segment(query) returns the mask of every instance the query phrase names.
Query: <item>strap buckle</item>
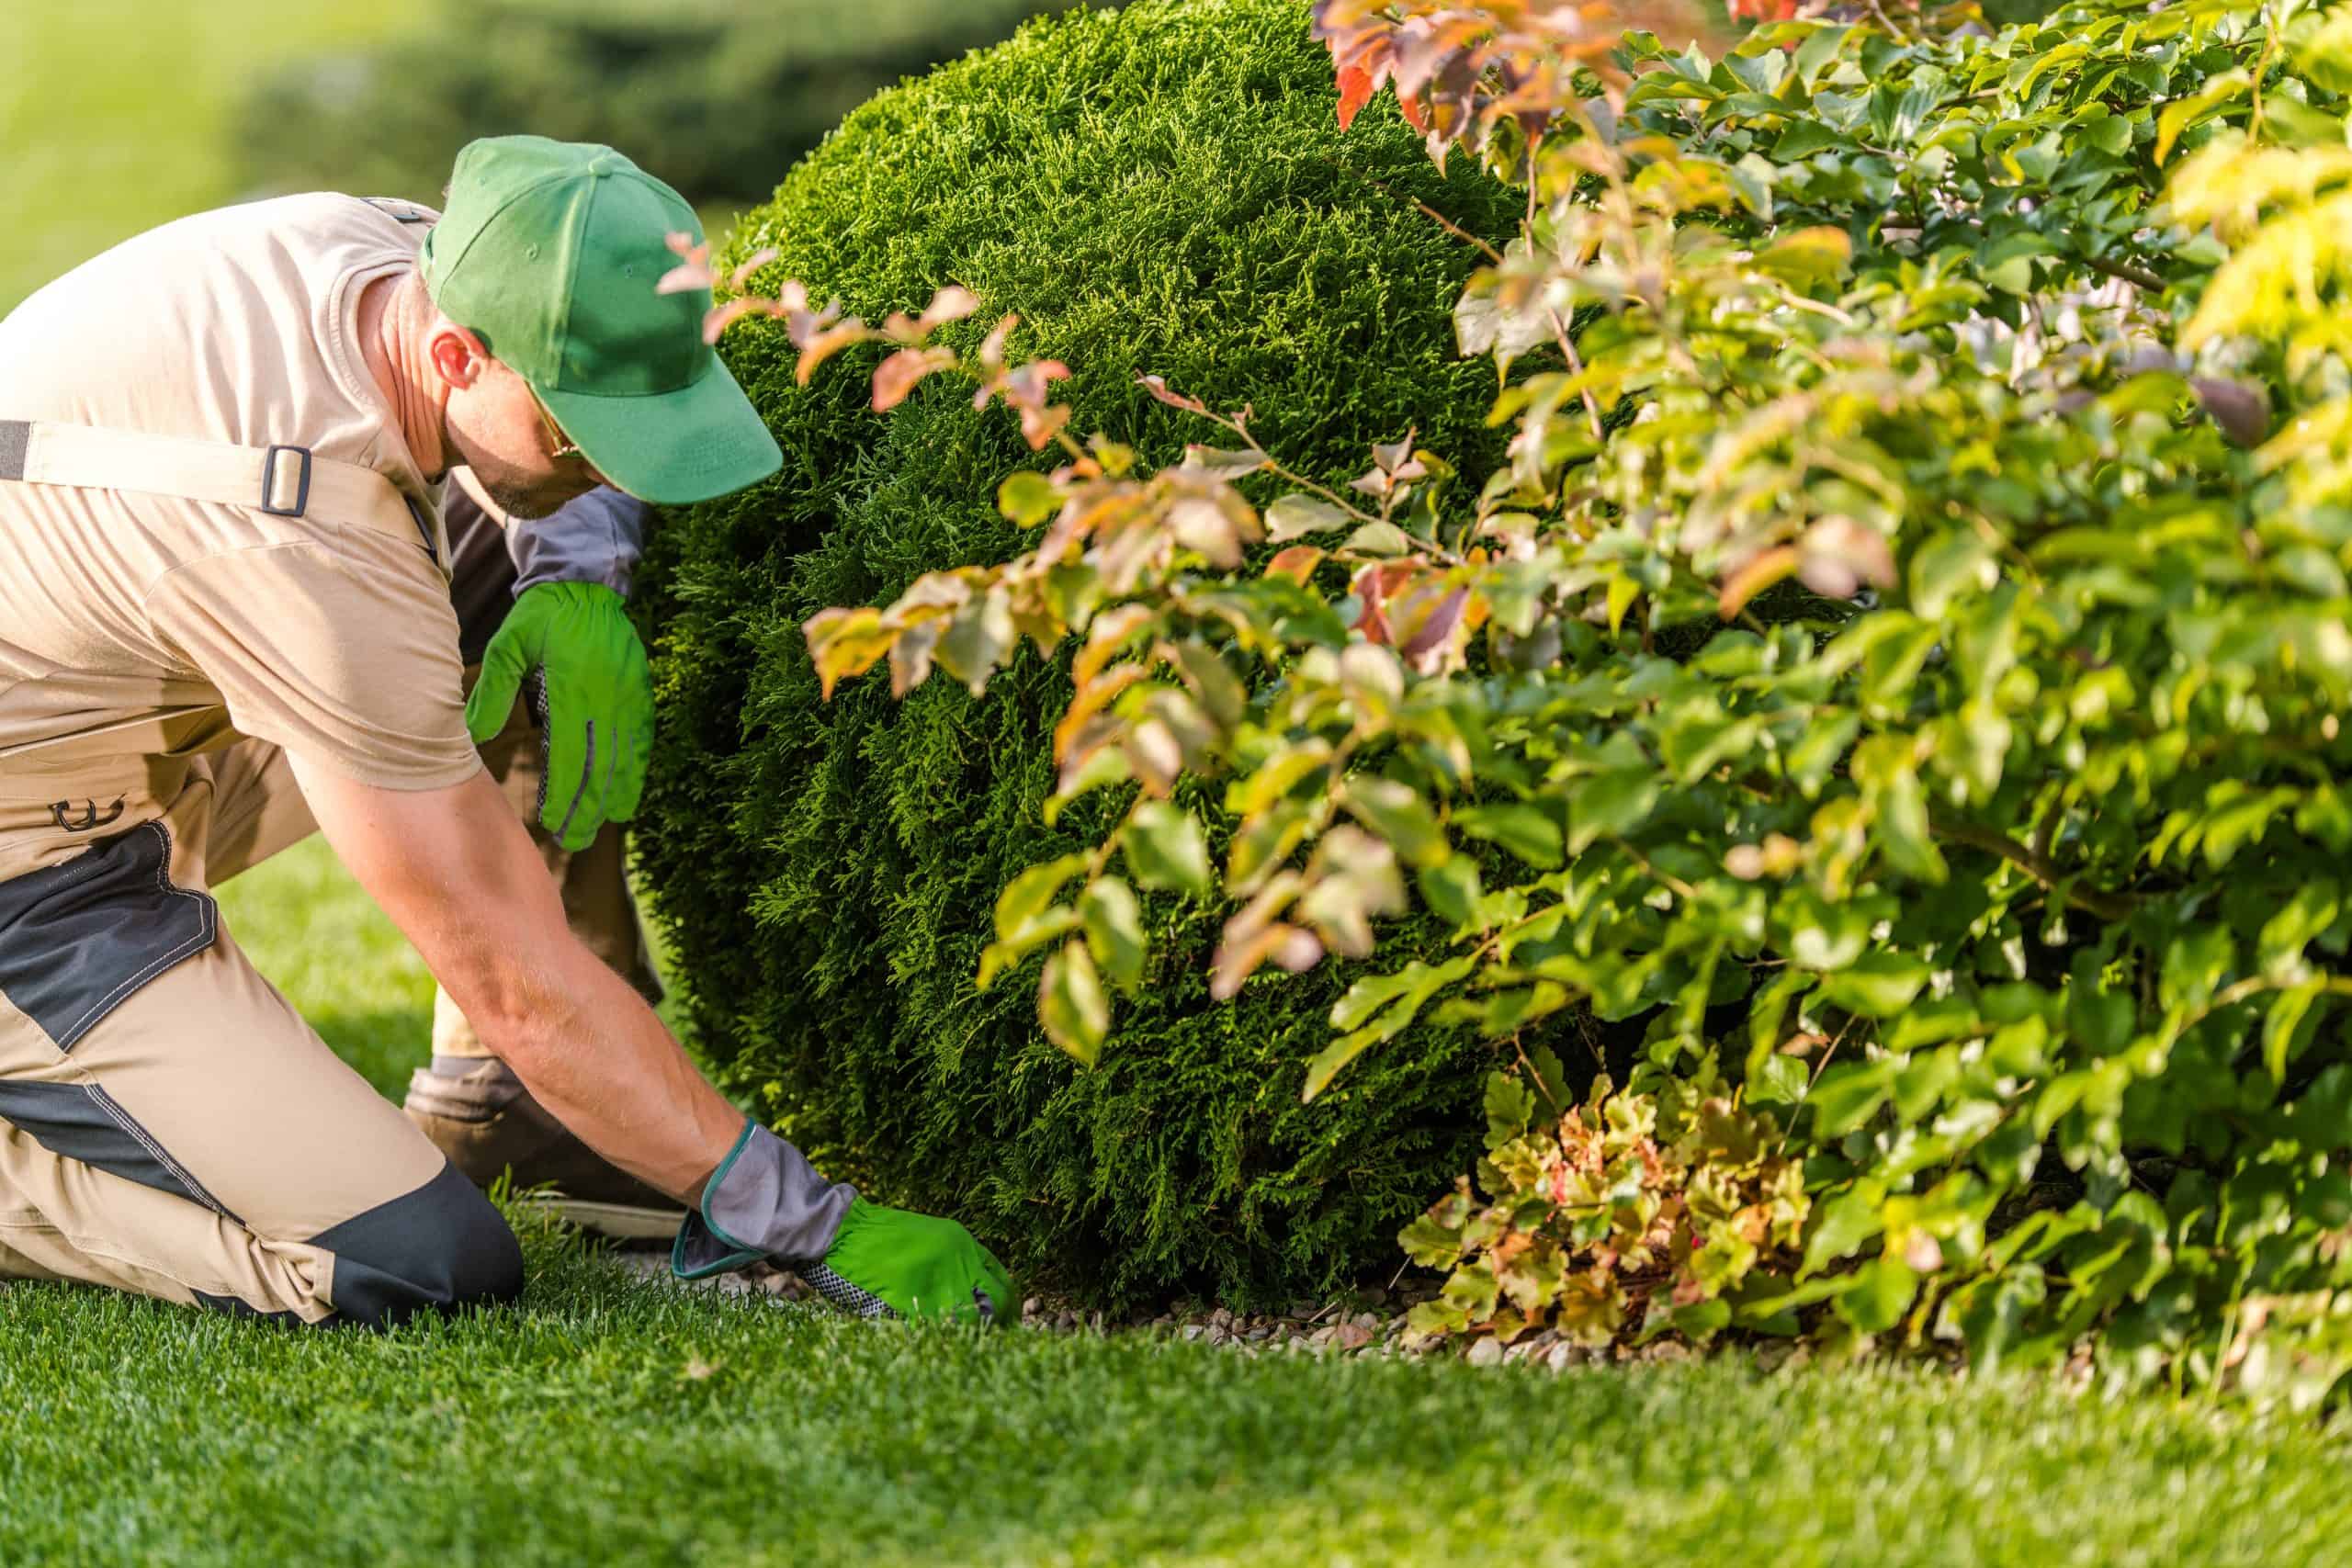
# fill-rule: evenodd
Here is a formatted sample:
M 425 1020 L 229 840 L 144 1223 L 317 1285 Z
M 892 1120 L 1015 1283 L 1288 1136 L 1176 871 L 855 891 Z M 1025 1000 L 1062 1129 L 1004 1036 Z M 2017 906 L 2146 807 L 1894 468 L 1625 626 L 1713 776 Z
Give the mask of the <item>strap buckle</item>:
M 311 486 L 312 453 L 306 446 L 271 445 L 266 450 L 263 466 L 259 509 L 267 513 L 286 517 L 301 517 L 304 513 Z M 272 503 L 272 495 L 277 491 L 277 459 L 281 453 L 296 454 L 300 459 L 295 499 L 291 506 L 282 507 Z

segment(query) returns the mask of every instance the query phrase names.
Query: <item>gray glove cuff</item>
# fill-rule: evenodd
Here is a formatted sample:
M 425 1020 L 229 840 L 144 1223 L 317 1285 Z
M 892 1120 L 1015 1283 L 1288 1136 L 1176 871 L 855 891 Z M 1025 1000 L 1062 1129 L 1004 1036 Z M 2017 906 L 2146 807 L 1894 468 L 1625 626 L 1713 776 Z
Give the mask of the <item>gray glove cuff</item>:
M 831 1182 L 818 1174 L 795 1146 L 747 1118 L 744 1133 L 707 1181 L 699 1205 L 689 1214 L 673 1245 L 673 1271 L 680 1279 L 697 1279 L 739 1269 L 766 1258 L 786 1262 L 820 1260 L 830 1250 L 856 1193 L 850 1184 Z

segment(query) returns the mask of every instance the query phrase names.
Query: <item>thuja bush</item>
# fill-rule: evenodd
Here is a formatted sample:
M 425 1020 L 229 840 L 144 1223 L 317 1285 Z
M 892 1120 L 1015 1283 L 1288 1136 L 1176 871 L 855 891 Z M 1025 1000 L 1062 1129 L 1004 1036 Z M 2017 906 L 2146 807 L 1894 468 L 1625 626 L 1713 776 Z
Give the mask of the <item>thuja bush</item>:
M 887 660 L 900 688 L 938 670 L 978 688 L 1027 641 L 1076 644 L 1076 694 L 1057 734 L 1057 810 L 1097 803 L 1103 831 L 1005 886 L 984 977 L 1043 951 L 1039 1024 L 1075 1058 L 1114 1066 L 1159 956 L 1136 891 L 1174 888 L 1228 908 L 1212 984 L 1224 996 L 1312 986 L 1338 957 L 1360 964 L 1302 1091 L 1328 1097 L 1455 1024 L 1506 1049 L 1484 1100 L 1486 1157 L 1400 1239 L 1449 1278 L 1415 1323 L 1432 1336 L 1808 1334 L 1827 1347 L 1951 1345 L 1983 1369 L 2081 1356 L 2120 1385 L 2146 1377 L 2315 1401 L 2352 1370 L 2352 1059 L 2342 1027 L 2352 908 L 2335 868 L 2352 843 L 2343 711 L 2352 694 L 2352 378 L 2345 360 L 2352 19 L 2294 3 L 2155 8 L 2094 2 L 1992 32 L 1972 6 L 1872 8 L 1866 25 L 1786 15 L 1712 52 L 1518 1 L 1322 0 L 1344 119 L 1390 88 L 1437 157 L 1476 157 L 1527 189 L 1528 224 L 1460 301 L 1463 344 L 1503 362 L 1510 461 L 1476 468 L 1431 445 L 1383 445 L 1347 487 L 1316 483 L 1250 418 L 1175 384 L 1148 387 L 1220 441 L 1156 469 L 1114 435 L 1079 439 L 1050 403 L 1050 369 L 933 338 L 963 297 L 872 330 L 785 289 L 771 306 L 808 361 L 872 335 L 899 345 L 874 378 L 877 407 L 931 377 L 975 380 L 1062 461 L 1005 480 L 999 505 L 1039 538 L 1002 569 L 931 576 L 886 606 L 831 608 L 807 632 L 828 683 Z M 1572 1073 L 1558 1024 L 1579 1011 L 1641 1030 L 1630 1082 Z M 1842 608 L 1790 625 L 1757 619 L 1757 594 L 1794 576 Z M 1664 657 L 1671 631 L 1705 632 L 1692 657 Z
M 996 481 L 1029 452 L 1015 427 L 946 385 L 922 387 L 888 419 L 869 409 L 861 383 L 881 351 L 858 346 L 804 387 L 785 333 L 757 319 L 735 326 L 723 348 L 786 453 L 775 481 L 667 519 L 655 540 L 644 592 L 659 649 L 662 746 L 638 839 L 656 911 L 674 941 L 704 1048 L 766 1115 L 895 1199 L 953 1209 L 1025 1269 L 1105 1299 L 1193 1284 L 1257 1300 L 1327 1284 L 1370 1258 L 1393 1274 L 1395 1229 L 1469 1157 L 1490 1048 L 1467 1030 L 1430 1031 L 1373 1066 L 1341 1103 L 1300 1106 L 1294 1087 L 1346 975 L 1217 1002 L 1205 970 L 1221 917 L 1201 901 L 1159 894 L 1141 908 L 1157 953 L 1116 1058 L 1083 1073 L 1044 1038 L 1030 998 L 1042 958 L 985 992 L 975 986 L 1000 887 L 1022 868 L 1091 843 L 1113 819 L 1097 802 L 1049 820 L 1054 723 L 1072 694 L 1065 660 L 1020 656 L 980 699 L 940 682 L 901 703 L 874 685 L 822 701 L 800 625 L 826 605 L 893 598 L 923 573 L 1002 562 L 1024 539 L 994 508 Z M 1039 25 L 863 107 L 738 228 L 727 265 L 778 253 L 760 269 L 872 314 L 952 285 L 1019 317 L 1023 353 L 1067 362 L 1066 407 L 1159 463 L 1180 457 L 1192 424 L 1136 384 L 1151 372 L 1253 409 L 1303 472 L 1343 479 L 1370 440 L 1422 436 L 1489 462 L 1502 443 L 1484 423 L 1494 370 L 1457 357 L 1449 314 L 1481 254 L 1430 214 L 1476 238 L 1509 234 L 1520 197 L 1473 167 L 1439 172 L 1392 107 L 1341 134 L 1329 72 L 1292 0 L 1167 0 Z M 945 333 L 969 347 L 982 335 L 972 321 Z

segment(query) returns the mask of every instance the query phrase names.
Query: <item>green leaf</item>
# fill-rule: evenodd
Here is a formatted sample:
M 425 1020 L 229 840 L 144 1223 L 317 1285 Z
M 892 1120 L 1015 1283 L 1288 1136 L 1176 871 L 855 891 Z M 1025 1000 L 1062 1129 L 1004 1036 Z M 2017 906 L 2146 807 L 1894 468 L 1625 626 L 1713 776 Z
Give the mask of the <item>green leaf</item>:
M 1917 1290 L 1918 1275 L 1902 1260 L 1882 1255 L 1858 1269 L 1849 1289 L 1836 1298 L 1836 1311 L 1859 1331 L 1874 1335 L 1893 1328 L 1911 1304 Z
M 1277 498 L 1268 506 L 1263 518 L 1270 541 L 1281 543 L 1312 534 L 1334 530 L 1348 525 L 1352 520 L 1346 512 L 1324 500 L 1291 491 Z
M 1792 62 L 1795 74 L 1807 89 L 1811 89 L 1826 66 L 1838 56 L 1851 28 L 1844 26 L 1818 26 L 1795 51 Z
M 1816 797 L 1855 741 L 1861 725 L 1859 716 L 1849 712 L 1813 720 L 1785 755 L 1788 775 L 1808 800 Z
M 2234 942 L 2226 925 L 2205 925 L 2176 937 L 2165 948 L 2159 987 L 2159 1000 L 2166 1007 L 2201 1008 L 2209 1002 L 2234 963 Z
M 1047 476 L 1032 471 L 1020 471 L 1010 475 L 999 488 L 998 502 L 1001 513 L 1010 521 L 1025 527 L 1039 525 L 1052 517 L 1060 508 L 1060 498 Z
M 1311 1101 L 1326 1089 L 1335 1076 L 1364 1050 L 1402 1032 L 1438 991 L 1467 976 L 1475 965 L 1474 958 L 1464 955 L 1434 966 L 1417 961 L 1396 974 L 1367 977 L 1355 982 L 1333 1008 L 1329 1019 L 1334 1028 L 1350 1032 L 1333 1043 L 1309 1063 L 1302 1100 Z
M 1825 1138 L 1837 1138 L 1861 1126 L 1891 1098 L 1896 1068 L 1894 1057 L 1877 1061 L 1838 1063 L 1826 1069 L 1805 1101 L 1815 1116 L 1816 1134 Z
M 1563 864 L 1562 848 L 1564 836 L 1555 815 L 1536 805 L 1522 803 L 1457 808 L 1451 816 L 1452 825 L 1474 838 L 1497 843 L 1528 864 L 1544 871 Z
M 1532 1089 L 1515 1077 L 1501 1072 L 1489 1073 L 1486 1086 L 1484 1105 L 1487 1121 L 1486 1147 L 1490 1154 L 1525 1134 L 1535 1109 L 1535 1096 Z
M 1598 838 L 1623 836 L 1646 821 L 1661 793 L 1661 783 L 1655 770 L 1645 767 L 1613 769 L 1577 782 L 1567 792 L 1570 829 L 1566 844 L 1570 853 L 1579 853 Z
M 1885 1193 L 1883 1183 L 1871 1178 L 1858 1179 L 1846 1190 L 1814 1206 L 1800 1277 L 1809 1276 L 1828 1264 L 1849 1257 L 1883 1227 L 1881 1208 Z
M 1883 951 L 1863 953 L 1849 964 L 1824 976 L 1820 995 L 1832 1005 L 1861 1017 L 1887 1019 L 1900 1012 L 1910 1004 L 1928 977 L 1928 965 L 1904 953 Z
M 1401 861 L 1423 869 L 1444 862 L 1450 855 L 1450 847 L 1435 813 L 1417 790 L 1398 781 L 1362 774 L 1347 781 L 1344 806 L 1362 824 L 1391 845 Z
M 2313 1004 L 2325 989 L 2321 984 L 2313 983 L 2292 987 L 2278 994 L 2267 1011 L 2263 1032 L 2263 1058 L 2265 1069 L 2273 1079 L 2283 1082 L 2288 1063 L 2306 1045 L 2315 1030 L 2317 1020 L 2312 1014 Z
M 1357 554 L 1385 558 L 1403 556 L 1413 548 L 1412 538 L 1393 524 L 1382 520 L 1363 525 L 1344 541 L 1343 548 Z
M 2208 79 L 2195 94 L 2167 105 L 2157 117 L 2157 136 L 2152 154 L 2158 164 L 2164 164 L 2180 135 L 2188 126 L 2219 107 L 2248 96 L 2252 82 L 2245 70 L 2233 70 Z
M 1210 866 L 1204 836 L 1193 816 L 1168 802 L 1145 800 L 1135 808 L 1120 837 L 1121 848 L 1136 883 L 1147 889 L 1179 891 L 1204 897 L 1211 889 Z
M 1088 1067 L 1095 1065 L 1109 1025 L 1109 1007 L 1093 961 L 1084 942 L 1069 942 L 1047 960 L 1041 979 L 1038 1006 L 1040 1021 L 1051 1043 Z
M 1049 906 L 1064 886 L 1087 866 L 1087 856 L 1074 853 L 1035 865 L 1019 874 L 1001 893 L 995 910 L 995 930 L 999 940 L 1009 939 L 1020 928 Z
M 1091 884 L 1080 897 L 1078 908 L 1091 953 L 1120 989 L 1132 995 L 1140 982 L 1147 950 L 1138 899 L 1125 881 L 1107 875 Z
M 1432 865 L 1423 866 L 1418 874 L 1418 883 L 1427 905 L 1438 915 L 1458 926 L 1469 923 L 1476 917 L 1482 890 L 1479 869 L 1474 860 L 1465 855 L 1456 855 Z
M 1399 1233 L 1398 1241 L 1407 1254 L 1415 1263 L 1426 1268 L 1449 1268 L 1461 1258 L 1464 1247 L 1463 1231 L 1458 1227 L 1448 1227 L 1430 1215 L 1426 1213 L 1418 1217 Z

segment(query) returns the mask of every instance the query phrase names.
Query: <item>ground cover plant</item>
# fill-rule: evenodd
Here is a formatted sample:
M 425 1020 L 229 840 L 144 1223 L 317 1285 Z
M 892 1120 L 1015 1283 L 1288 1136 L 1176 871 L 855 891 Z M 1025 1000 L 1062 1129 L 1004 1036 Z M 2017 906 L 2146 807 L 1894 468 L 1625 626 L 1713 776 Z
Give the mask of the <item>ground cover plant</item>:
M 1332 0 L 1314 7 L 1349 116 L 1391 86 L 1436 159 L 1477 158 L 1525 188 L 1527 225 L 1460 301 L 1462 344 L 1502 367 L 1510 460 L 1482 468 L 1401 432 L 1345 491 L 1308 482 L 1242 412 L 1153 380 L 1218 441 L 1155 473 L 1115 439 L 1080 440 L 1000 333 L 978 352 L 933 342 L 935 321 L 843 322 L 789 288 L 772 308 L 812 362 L 856 337 L 891 339 L 876 407 L 934 375 L 1001 396 L 1061 467 L 1007 479 L 1000 504 L 1042 541 L 1003 568 L 935 574 L 888 604 L 813 617 L 809 649 L 829 683 L 888 660 L 901 689 L 942 668 L 978 691 L 1020 641 L 1079 646 L 1054 802 L 1113 801 L 1110 830 L 1009 883 L 982 978 L 1036 956 L 1039 1025 L 1081 1062 L 1096 1061 L 1152 955 L 1134 889 L 1178 886 L 1228 910 L 1215 982 L 1227 995 L 1366 957 L 1302 1087 L 1310 1101 L 1430 1022 L 1474 1025 L 1516 1059 L 1489 1087 L 1487 1159 L 1402 1239 L 1452 1278 L 1419 1322 L 1430 1334 L 1711 1337 L 1725 1328 L 1962 1348 L 1980 1369 L 2093 1352 L 2103 1374 L 2319 1401 L 2349 1368 L 2346 1151 L 2352 1070 L 2333 1017 L 2349 922 L 2329 865 L 2352 839 L 2339 785 L 2347 681 L 2340 217 L 2352 23 L 2304 6 L 2078 6 L 1990 33 L 1967 6 L 1856 21 L 1775 20 L 1709 52 L 1625 26 L 1704 30 L 1678 14 Z M 1578 1062 L 1586 1017 L 1635 1031 L 1625 1088 Z M 1760 593 L 1793 577 L 1817 596 L 1793 619 L 1758 616 Z M 1443 942 L 1375 924 L 1412 910 L 1454 926 Z
M 915 1202 L 951 1207 L 1024 1273 L 1058 1276 L 1110 1300 L 1186 1285 L 1280 1304 L 1373 1257 L 1394 1273 L 1390 1237 L 1473 1154 L 1487 1049 L 1468 1031 L 1429 1031 L 1363 1075 L 1362 1095 L 1306 1109 L 1290 1089 L 1345 982 L 1332 977 L 1218 1003 L 1205 974 L 1217 912 L 1170 893 L 1145 906 L 1163 956 L 1125 1024 L 1138 1048 L 1073 1076 L 1013 987 L 975 989 L 997 889 L 1023 865 L 1076 849 L 1103 826 L 1089 807 L 1048 822 L 1052 725 L 1071 690 L 1061 666 L 1025 657 L 979 701 L 943 684 L 901 705 L 878 688 L 821 699 L 800 624 L 826 605 L 891 597 L 928 570 L 1006 559 L 1024 538 L 992 505 L 996 481 L 1028 451 L 1016 428 L 954 396 L 925 397 L 885 421 L 867 409 L 862 381 L 882 351 L 853 348 L 841 375 L 799 385 L 792 346 L 774 333 L 726 340 L 732 368 L 777 430 L 786 466 L 775 482 L 663 520 L 643 581 L 662 704 L 660 753 L 636 840 L 654 902 L 678 949 L 697 1036 L 729 1084 L 821 1156 Z M 1341 480 L 1369 441 L 1417 423 L 1457 451 L 1501 455 L 1483 416 L 1490 370 L 1454 354 L 1450 310 L 1481 255 L 1416 207 L 1423 202 L 1471 233 L 1505 238 L 1519 217 L 1518 196 L 1467 166 L 1442 174 L 1392 107 L 1341 133 L 1327 66 L 1289 0 L 1159 4 L 1045 24 L 868 104 L 742 220 L 734 261 L 775 247 L 764 277 L 793 274 L 872 314 L 954 281 L 1023 313 L 1023 343 L 1073 367 L 1059 391 L 1082 418 L 1165 461 L 1180 457 L 1192 423 L 1133 384 L 1151 369 L 1250 405 L 1304 470 Z

